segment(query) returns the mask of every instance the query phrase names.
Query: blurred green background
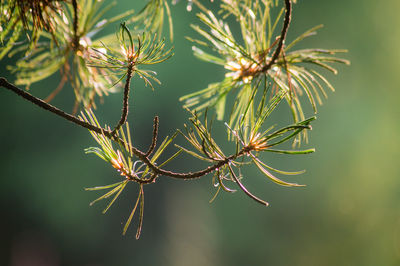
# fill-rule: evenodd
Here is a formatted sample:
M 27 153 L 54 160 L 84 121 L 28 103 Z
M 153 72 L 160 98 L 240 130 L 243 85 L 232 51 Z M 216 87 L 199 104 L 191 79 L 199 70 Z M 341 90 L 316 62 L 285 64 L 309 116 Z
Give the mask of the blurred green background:
M 268 208 L 260 206 L 240 192 L 233 194 L 221 194 L 213 204 L 208 203 L 214 192 L 209 177 L 190 182 L 160 178 L 156 185 L 145 187 L 145 206 L 144 227 L 139 242 L 134 239 L 136 224 L 132 224 L 126 237 L 120 234 L 136 198 L 138 188 L 130 186 L 105 216 L 101 214 L 104 202 L 89 208 L 88 203 L 100 195 L 95 192 L 85 192 L 83 188 L 116 182 L 120 177 L 112 168 L 93 155 L 85 155 L 83 149 L 95 145 L 88 132 L 36 107 L 4 89 L 0 91 L 0 177 L 0 265 L 25 266 L 71 265 L 78 266 L 163 265 L 367 265 L 400 265 L 400 109 L 399 105 L 400 63 L 400 1 L 346 0 L 329 1 L 303 0 L 294 6 L 293 22 L 288 34 L 289 41 L 314 25 L 324 24 L 318 35 L 308 39 L 301 45 L 312 48 L 344 48 L 350 51 L 344 56 L 352 62 L 351 66 L 340 67 L 339 75 L 327 76 L 337 89 L 319 109 L 318 120 L 314 123 L 309 146 L 316 147 L 317 153 L 294 157 L 274 155 L 265 158 L 271 165 L 286 170 L 308 169 L 296 181 L 308 185 L 304 188 L 282 188 L 267 180 L 255 169 L 247 169 L 245 182 L 250 190 L 271 204 Z M 223 69 L 197 60 L 192 56 L 191 45 L 183 36 L 196 36 L 189 26 L 195 19 L 196 10 L 187 13 L 184 1 L 172 7 L 175 33 L 175 56 L 157 68 L 162 85 L 153 92 L 137 80 L 129 120 L 134 127 L 134 142 L 144 149 L 150 142 L 153 115 L 160 115 L 161 136 L 171 135 L 176 128 L 182 128 L 188 117 L 178 101 L 179 97 L 220 79 L 225 74 Z M 120 116 L 121 93 L 106 98 L 98 113 L 104 123 L 114 123 Z M 57 85 L 58 76 L 32 86 L 31 93 L 44 98 Z M 68 111 L 73 109 L 73 93 L 66 87 L 52 103 Z M 178 160 L 169 167 L 185 170 L 199 167 L 194 160 Z M 112 13 L 131 5 L 137 9 L 144 4 L 140 1 L 119 0 Z M 0 68 L 12 80 L 5 68 L 6 61 Z

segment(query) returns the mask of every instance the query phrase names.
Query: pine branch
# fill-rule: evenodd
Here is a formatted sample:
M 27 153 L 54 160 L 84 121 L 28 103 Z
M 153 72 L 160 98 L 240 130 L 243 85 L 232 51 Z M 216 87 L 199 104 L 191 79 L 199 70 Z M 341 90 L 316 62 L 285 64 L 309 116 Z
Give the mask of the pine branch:
M 12 91 L 23 98 L 36 105 L 67 120 L 78 125 L 88 129 L 99 133 L 103 133 L 112 136 L 107 130 L 101 129 L 97 127 L 83 121 L 72 115 L 67 113 L 40 99 L 23 90 L 8 82 L 4 77 L 0 77 L 0 86 Z
M 244 148 L 237 153 L 225 158 L 225 159 L 200 171 L 184 173 L 180 173 L 167 170 L 158 167 L 148 158 L 148 154 L 141 151 L 133 146 L 128 147 L 132 153 L 136 156 L 153 171 L 154 175 L 151 179 L 142 180 L 126 172 L 125 175 L 129 177 L 134 181 L 144 184 L 152 183 L 158 175 L 161 175 L 179 179 L 186 179 L 184 180 L 200 178 L 226 165 L 231 161 L 241 157 L 250 150 L 248 148 Z M 113 135 L 111 131 L 100 127 L 95 126 L 65 112 L 19 88 L 10 83 L 4 78 L 0 76 L 0 86 L 10 90 L 27 100 L 36 105 L 73 123 L 90 130 L 103 135 L 108 138 L 115 141 L 123 146 L 127 145 L 122 139 Z
M 218 52 L 220 57 L 209 54 L 196 47 L 193 52 L 201 59 L 221 65 L 230 71 L 221 82 L 210 84 L 208 88 L 182 98 L 187 100 L 186 108 L 196 106 L 197 110 L 216 106 L 218 119 L 222 120 L 229 91 L 239 91 L 235 101 L 229 123 L 225 123 L 228 129 L 228 139 L 235 141 L 236 151 L 227 156 L 213 138 L 211 132 L 212 121 L 208 123 L 206 110 L 204 123 L 200 122 L 196 112 L 192 112 L 191 126 L 185 126 L 186 135 L 179 130 L 171 137 L 167 137 L 157 146 L 159 130 L 159 117 L 154 117 L 151 142 L 146 152 L 132 145 L 128 122 L 130 87 L 135 73 L 154 90 L 152 82 L 160 83 L 155 72 L 141 67 L 163 62 L 173 55 L 172 48 L 167 49 L 161 35 L 147 32 L 153 30 L 161 33 L 164 13 L 168 15 L 172 40 L 172 21 L 167 0 L 150 0 L 139 13 L 121 24 L 117 36 L 120 46 L 108 43 L 110 36 L 98 40 L 91 38 L 107 25 L 130 15 L 134 12 L 128 11 L 111 19 L 101 19 L 109 6 L 102 10 L 96 0 L 68 0 L 68 8 L 64 11 L 58 4 L 49 6 L 56 16 L 52 18 L 48 12 L 49 22 L 42 24 L 43 32 L 33 31 L 31 44 L 9 51 L 28 24 L 43 19 L 44 8 L 38 10 L 38 18 L 22 16 L 23 27 L 14 23 L 18 18 L 10 18 L 9 24 L 0 36 L 0 43 L 10 32 L 14 32 L 5 48 L 0 53 L 0 58 L 26 50 L 28 55 L 19 61 L 13 71 L 17 72 L 17 80 L 15 84 L 8 82 L 5 77 L 0 77 L 0 85 L 37 106 L 79 126 L 88 129 L 101 148 L 93 147 L 86 149 L 86 153 L 93 153 L 112 165 L 125 179 L 120 182 L 87 190 L 112 189 L 91 203 L 113 196 L 105 211 L 113 204 L 130 180 L 139 184 L 139 194 L 135 205 L 124 227 L 124 235 L 139 206 L 139 223 L 136 238 L 140 236 L 143 220 L 144 196 L 144 185 L 154 183 L 159 176 L 187 180 L 196 179 L 214 173 L 213 182 L 218 189 L 216 196 L 221 189 L 228 192 L 236 191 L 225 186 L 222 180 L 235 182 L 245 194 L 257 202 L 267 206 L 267 202 L 252 194 L 242 183 L 240 167 L 245 164 L 253 164 L 268 178 L 279 185 L 296 187 L 302 185 L 287 182 L 276 177 L 272 173 L 287 175 L 301 174 L 305 171 L 288 172 L 276 169 L 263 162 L 258 156 L 265 151 L 286 154 L 309 154 L 315 149 L 297 150 L 280 150 L 270 148 L 297 137 L 304 131 L 311 128 L 310 124 L 316 116 L 306 119 L 295 91 L 304 90 L 316 113 L 314 96 L 321 103 L 318 88 L 326 96 L 321 83 L 333 88 L 320 73 L 300 64 L 312 64 L 336 72 L 330 63 L 348 63 L 344 59 L 333 57 L 339 50 L 305 49 L 287 53 L 288 49 L 302 39 L 314 33 L 316 28 L 311 29 L 285 47 L 285 42 L 291 20 L 293 0 L 284 0 L 284 7 L 271 26 L 269 6 L 278 5 L 270 1 L 255 1 L 231 0 L 222 1 L 221 12 L 228 12 L 221 21 L 197 0 L 189 1 L 205 11 L 197 16 L 209 28 L 209 32 L 197 26 L 191 26 L 212 44 L 197 40 L 191 40 Z M 94 104 L 94 95 L 107 95 L 114 86 L 124 87 L 121 116 L 113 129 L 107 126 L 102 127 L 91 110 L 86 109 L 87 118 L 84 113 L 79 117 L 70 114 L 27 92 L 16 85 L 28 85 L 46 78 L 64 67 L 76 72 L 64 73 L 58 88 L 48 97 L 53 97 L 68 79 L 76 92 L 76 104 L 83 102 L 86 108 Z M 269 115 L 284 98 L 288 101 L 294 117 L 294 123 L 277 130 L 272 126 L 266 130 L 262 128 Z M 179 172 L 164 169 L 164 165 L 174 159 L 183 151 L 210 164 L 199 171 Z M 191 150 L 176 145 L 180 150 L 161 163 L 156 163 L 162 153 L 178 134 L 181 133 L 192 146 Z M 234 15 L 240 23 L 244 44 L 236 41 L 225 19 L 230 14 Z M 137 26 L 132 33 L 127 25 L 137 21 L 145 31 L 138 34 Z M 271 40 L 276 28 L 285 13 L 280 34 L 275 40 Z M 48 41 L 36 48 L 40 36 Z M 57 24 L 59 32 L 53 32 L 52 24 Z M 261 92 L 263 97 L 259 102 L 256 98 Z M 267 93 L 271 93 L 271 100 L 267 100 Z M 120 149 L 112 148 L 116 143 Z M 4 2 L 0 0 L 0 8 Z

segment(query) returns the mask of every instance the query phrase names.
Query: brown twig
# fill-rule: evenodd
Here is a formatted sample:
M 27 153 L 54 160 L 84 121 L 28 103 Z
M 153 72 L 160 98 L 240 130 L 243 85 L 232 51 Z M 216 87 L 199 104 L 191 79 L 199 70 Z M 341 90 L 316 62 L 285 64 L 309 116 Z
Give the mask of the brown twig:
M 125 124 L 127 119 L 129 107 L 129 101 L 128 103 L 129 98 L 130 86 L 131 79 L 133 75 L 133 69 L 134 65 L 132 64 L 130 64 L 128 68 L 126 76 L 126 80 L 124 89 L 123 106 L 122 112 L 120 120 L 111 133 L 114 137 L 116 133 L 120 128 L 121 126 Z
M 10 83 L 4 78 L 0 76 L 0 86 L 1 86 L 12 91 L 23 98 L 38 106 L 59 116 L 65 119 L 78 125 L 83 127 L 101 134 L 103 133 L 111 136 L 107 130 L 101 129 L 97 127 L 85 122 L 74 116 L 67 113 L 50 104 L 49 104 L 42 100 L 19 88 Z
M 79 18 L 78 11 L 78 7 L 77 0 L 72 0 L 73 9 L 74 13 L 73 30 L 74 30 L 73 35 L 74 33 L 73 39 L 73 43 L 74 49 L 78 49 L 79 45 L 79 37 L 80 39 L 78 32 L 78 16 Z
M 148 150 L 145 155 L 147 157 L 153 152 L 156 146 L 157 141 L 158 131 L 159 120 L 158 116 L 156 116 L 154 117 L 153 126 L 153 131 L 152 142 Z
M 265 72 L 269 70 L 278 58 L 283 48 L 287 33 L 290 23 L 291 19 L 292 5 L 291 0 L 285 0 L 285 17 L 283 26 L 280 37 L 279 38 L 279 43 L 267 65 L 266 65 L 262 68 L 261 72 Z

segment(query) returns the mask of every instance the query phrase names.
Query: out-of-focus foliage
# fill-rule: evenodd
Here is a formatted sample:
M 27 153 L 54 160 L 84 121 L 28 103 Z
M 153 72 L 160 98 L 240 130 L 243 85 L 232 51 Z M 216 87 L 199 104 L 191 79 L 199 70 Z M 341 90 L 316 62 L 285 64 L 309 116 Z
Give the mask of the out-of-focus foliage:
M 159 37 L 161 37 L 165 19 L 165 12 L 168 20 L 169 27 L 169 31 L 170 39 L 173 40 L 173 23 L 170 8 L 167 0 L 150 0 L 140 12 L 130 20 L 136 25 L 136 29 L 143 31 L 143 30 L 152 32 L 157 33 Z
M 13 14 L 1 21 L 3 27 L 12 27 L 2 32 L 1 36 L 4 41 L 0 50 L 2 55 L 15 56 L 24 51 L 26 55 L 18 60 L 16 66 L 10 66 L 10 70 L 17 76 L 16 84 L 29 86 L 34 83 L 47 78 L 60 70 L 62 77 L 55 91 L 47 97 L 48 102 L 61 90 L 66 81 L 70 82 L 74 90 L 77 102 L 87 107 L 92 106 L 96 95 L 101 97 L 115 91 L 112 85 L 117 81 L 111 77 L 109 69 L 95 69 L 86 65 L 93 55 L 92 48 L 101 46 L 101 42 L 106 43 L 112 36 L 103 36 L 100 41 L 96 37 L 100 31 L 110 24 L 132 15 L 133 9 L 108 19 L 102 17 L 114 4 L 93 0 L 83 0 L 78 2 L 77 10 L 79 19 L 75 22 L 74 10 L 70 1 L 45 1 L 32 1 L 32 5 L 47 12 L 43 18 L 34 14 L 40 11 L 31 10 L 32 18 L 18 15 L 23 14 L 23 10 L 27 8 L 27 4 L 19 5 L 27 1 L 10 1 L 12 4 L 2 3 L 3 12 Z M 24 28 L 28 31 L 32 26 L 32 36 L 18 45 L 16 45 L 20 35 L 10 31 L 13 27 L 22 32 Z M 40 31 L 41 28 L 52 30 L 50 31 Z M 14 9 L 17 14 L 11 13 Z M 9 35 L 12 35 L 6 40 Z
M 29 86 L 33 83 L 37 82 L 52 76 L 55 72 L 60 71 L 62 75 L 60 82 L 54 92 L 49 96 L 47 100 L 51 100 L 61 89 L 64 85 L 66 81 L 69 81 L 74 90 L 77 102 L 82 104 L 87 107 L 92 106 L 96 95 L 101 97 L 116 90 L 112 85 L 117 81 L 111 77 L 109 69 L 96 69 L 88 66 L 87 62 L 93 55 L 92 47 L 98 47 L 102 44 L 95 36 L 108 25 L 132 14 L 131 10 L 109 19 L 104 19 L 103 16 L 106 11 L 110 9 L 113 5 L 93 0 L 84 0 L 79 1 L 77 17 L 79 17 L 75 30 L 74 11 L 72 5 L 56 4 L 64 6 L 59 7 L 59 12 L 53 11 L 51 17 L 52 28 L 55 28 L 50 32 L 40 31 L 34 41 L 30 39 L 28 44 L 24 44 L 14 47 L 14 43 L 9 41 L 1 50 L 6 51 L 12 48 L 14 49 L 7 55 L 12 56 L 27 49 L 27 55 L 17 61 L 16 66 L 10 66 L 10 70 L 17 76 L 16 84 Z M 107 42 L 108 36 L 101 38 L 102 42 Z M 7 22 L 6 26 L 12 24 L 11 20 Z M 10 40 L 15 36 L 13 35 Z
M 4 57 L 12 48 L 21 35 L 25 30 L 26 36 L 30 43 L 26 53 L 28 55 L 37 44 L 41 33 L 47 32 L 54 37 L 56 30 L 56 26 L 58 22 L 56 18 L 62 13 L 62 3 L 70 3 L 70 0 L 33 0 L 29 1 L 23 0 L 0 0 L 0 42 L 5 46 L 1 48 L 0 59 Z

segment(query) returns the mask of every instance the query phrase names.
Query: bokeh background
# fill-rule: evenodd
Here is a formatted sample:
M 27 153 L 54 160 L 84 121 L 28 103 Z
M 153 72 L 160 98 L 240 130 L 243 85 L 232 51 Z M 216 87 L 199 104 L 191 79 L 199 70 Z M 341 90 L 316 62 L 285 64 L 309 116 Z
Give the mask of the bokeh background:
M 344 48 L 350 50 L 344 57 L 352 61 L 351 66 L 341 66 L 339 76 L 328 75 L 337 90 L 319 109 L 318 119 L 313 125 L 309 147 L 316 147 L 317 152 L 311 155 L 292 157 L 274 155 L 265 158 L 271 165 L 285 170 L 308 169 L 296 181 L 308 185 L 304 188 L 279 187 L 265 178 L 255 169 L 247 169 L 245 182 L 250 190 L 271 203 L 269 208 L 260 206 L 240 192 L 233 194 L 221 193 L 214 203 L 208 203 L 214 192 L 209 177 L 190 182 L 160 178 L 156 185 L 146 187 L 144 227 L 140 241 L 135 240 L 136 223 L 132 224 L 126 236 L 120 234 L 136 198 L 138 188 L 130 186 L 105 216 L 101 214 L 105 201 L 90 208 L 88 203 L 100 195 L 95 192 L 85 192 L 83 188 L 112 183 L 120 178 L 111 167 L 93 155 L 84 155 L 84 148 L 95 145 L 88 132 L 36 107 L 4 89 L 0 91 L 0 265 L 23 266 L 55 266 L 59 265 L 88 266 L 157 265 L 333 265 L 400 265 L 400 109 L 399 105 L 400 31 L 399 1 L 349 0 L 323 1 L 303 0 L 294 6 L 293 22 L 288 35 L 289 40 L 315 25 L 324 24 L 318 35 L 307 39 L 301 46 L 320 48 Z M 183 36 L 196 36 L 188 24 L 195 22 L 195 10 L 187 13 L 184 1 L 172 7 L 175 33 L 175 56 L 157 69 L 162 84 L 153 92 L 136 79 L 133 103 L 129 119 L 137 145 L 144 148 L 150 143 L 153 115 L 160 115 L 161 136 L 171 135 L 176 128 L 182 128 L 188 117 L 178 101 L 179 97 L 220 79 L 225 74 L 223 69 L 199 61 L 192 56 L 191 45 Z M 106 98 L 98 113 L 104 123 L 114 123 L 120 116 L 121 93 Z M 59 76 L 33 86 L 30 92 L 43 98 L 56 86 Z M 73 94 L 67 87 L 52 103 L 68 111 L 72 110 Z M 132 7 L 137 10 L 143 5 L 142 1 L 120 0 L 110 14 Z M 187 159 L 170 164 L 170 168 L 189 169 L 199 167 L 196 161 Z M 14 80 L 4 67 L 14 59 L 7 59 L 0 64 L 0 74 Z

